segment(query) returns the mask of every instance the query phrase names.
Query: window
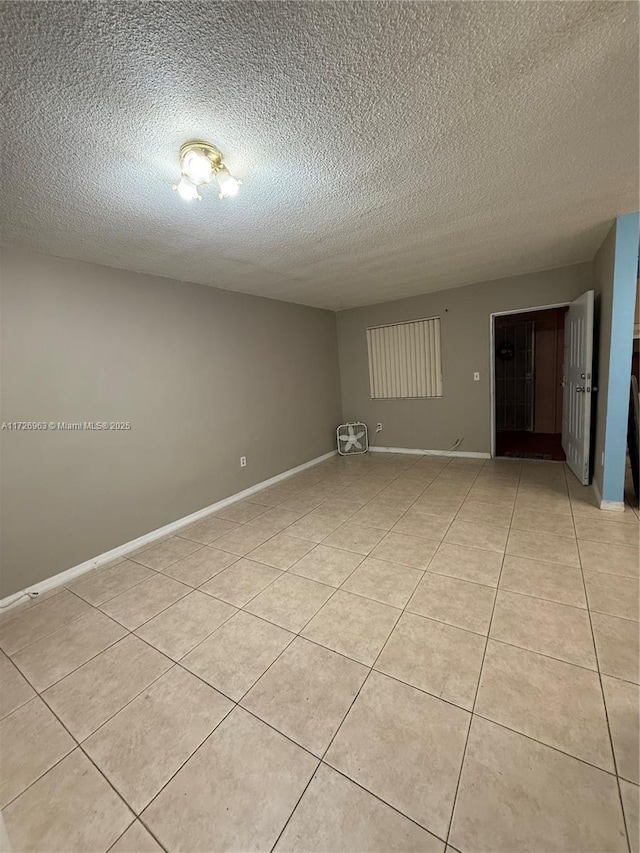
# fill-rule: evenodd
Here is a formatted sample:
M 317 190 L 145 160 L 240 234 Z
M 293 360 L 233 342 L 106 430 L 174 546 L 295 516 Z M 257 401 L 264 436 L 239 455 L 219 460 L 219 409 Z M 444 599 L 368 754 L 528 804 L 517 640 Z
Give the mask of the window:
M 370 384 L 371 399 L 442 397 L 442 385 L 440 317 L 368 328 L 367 332 Z

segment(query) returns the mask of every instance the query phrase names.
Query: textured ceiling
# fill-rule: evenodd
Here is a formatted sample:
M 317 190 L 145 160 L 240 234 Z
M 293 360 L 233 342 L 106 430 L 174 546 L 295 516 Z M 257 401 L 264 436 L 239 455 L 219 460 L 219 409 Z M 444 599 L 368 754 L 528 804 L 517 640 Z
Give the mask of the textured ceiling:
M 303 2 L 1 2 L 2 158 L 0 226 L 3 240 L 38 251 L 334 309 L 356 306 L 591 259 L 615 216 L 638 207 L 638 6 L 627 2 Z M 179 144 L 193 137 L 207 139 L 222 148 L 231 171 L 245 182 L 237 198 L 220 201 L 211 187 L 201 203 L 185 203 L 170 189 L 178 170 Z

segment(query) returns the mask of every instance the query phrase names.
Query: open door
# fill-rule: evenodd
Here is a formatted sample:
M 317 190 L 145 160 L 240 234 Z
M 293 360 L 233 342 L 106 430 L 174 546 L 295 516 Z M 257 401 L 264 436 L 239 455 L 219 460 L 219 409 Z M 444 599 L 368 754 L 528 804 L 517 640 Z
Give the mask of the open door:
M 570 305 L 565 322 L 563 383 L 562 446 L 566 455 L 567 462 L 579 481 L 586 486 L 589 482 L 589 468 L 591 413 L 594 309 L 594 291 L 590 290 L 583 294 Z

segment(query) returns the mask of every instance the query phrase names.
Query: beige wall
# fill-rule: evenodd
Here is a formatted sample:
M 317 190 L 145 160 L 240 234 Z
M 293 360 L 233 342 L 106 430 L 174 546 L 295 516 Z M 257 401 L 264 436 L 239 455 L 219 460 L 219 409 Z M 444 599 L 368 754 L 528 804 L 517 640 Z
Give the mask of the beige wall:
M 464 438 L 460 451 L 490 452 L 490 314 L 571 301 L 592 286 L 592 264 L 580 264 L 572 266 L 432 293 L 421 296 L 344 311 L 337 314 L 343 413 L 346 420 L 364 420 L 373 434 L 377 422 L 383 422 L 383 431 L 377 439 L 380 446 L 431 449 L 448 449 L 460 437 Z M 370 400 L 366 335 L 366 327 L 440 315 L 441 320 L 444 393 L 442 398 L 422 400 Z M 480 371 L 480 382 L 473 381 L 474 371 Z
M 602 495 L 603 477 L 603 454 L 605 445 L 609 366 L 613 297 L 613 282 L 615 251 L 616 223 L 615 221 L 593 261 L 595 300 L 595 326 L 597 333 L 594 349 L 594 369 L 598 390 L 596 397 L 593 469 L 593 477 L 600 495 Z
M 335 427 L 341 420 L 335 317 L 331 312 L 77 262 L 5 250 L 2 257 L 2 421 L 131 421 L 130 432 L 2 432 L 2 559 L 1 598 L 335 448 Z M 239 469 L 239 456 L 247 455 L 247 469 Z

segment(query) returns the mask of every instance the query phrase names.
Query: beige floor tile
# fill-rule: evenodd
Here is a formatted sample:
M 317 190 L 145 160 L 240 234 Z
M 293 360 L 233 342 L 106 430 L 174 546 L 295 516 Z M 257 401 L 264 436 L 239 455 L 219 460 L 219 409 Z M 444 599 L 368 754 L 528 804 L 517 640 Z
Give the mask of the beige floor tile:
M 472 709 L 480 674 L 486 641 L 484 637 L 467 631 L 410 613 L 403 613 L 375 665 L 375 669 L 468 710 Z
M 0 647 L 6 654 L 10 655 L 52 633 L 61 627 L 82 615 L 90 612 L 90 606 L 84 601 L 72 593 L 65 590 L 50 598 L 26 609 L 20 611 L 0 624 Z
M 512 511 L 511 504 L 496 504 L 473 497 L 469 497 L 465 501 L 456 517 L 456 521 L 461 522 L 468 522 L 486 524 L 506 528 L 510 526 Z
M 513 529 L 535 532 L 545 534 L 545 533 L 567 537 L 575 537 L 575 533 L 573 519 L 567 515 L 561 515 L 548 512 L 538 512 L 518 510 L 514 513 L 511 525 Z
M 247 559 L 241 559 L 215 576 L 200 587 L 200 590 L 240 608 L 281 575 L 281 571 Z
M 584 578 L 590 610 L 637 621 L 640 617 L 640 591 L 638 579 L 616 575 L 584 571 Z
M 515 511 L 551 513 L 571 516 L 571 504 L 567 496 L 562 495 L 527 493 L 521 489 L 519 492 L 515 502 Z
M 593 612 L 591 616 L 600 672 L 630 681 L 640 684 L 640 657 L 638 624 L 632 621 Z
M 590 496 L 582 496 L 579 492 L 577 496 L 571 494 L 572 512 L 575 517 L 589 517 L 600 522 L 607 523 L 626 523 L 638 526 L 638 522 L 637 517 L 630 506 L 625 506 L 623 511 L 605 511 L 601 510 L 599 504 L 592 492 Z
M 631 853 L 640 853 L 640 789 L 635 785 L 621 779 L 620 786 L 626 825 L 629 838 Z
M 34 608 L 38 606 L 43 602 L 50 599 L 59 594 L 67 591 L 64 586 L 57 586 L 45 592 L 41 592 L 35 596 L 21 597 L 17 599 L 8 607 L 0 611 L 0 626 L 26 610 Z M 113 561 L 110 565 L 114 565 Z M 121 563 L 121 560 L 116 561 Z
M 577 539 L 583 570 L 638 578 L 640 574 L 640 562 L 637 549 L 628 547 Z
M 399 853 L 443 853 L 444 843 L 327 765 L 321 764 L 274 849 L 276 853 L 326 853 L 330 851 L 365 851 L 369 853 L 388 853 L 393 850 Z
M 236 708 L 170 782 L 145 812 L 143 818 L 158 839 L 168 850 L 201 851 L 218 851 L 271 850 L 317 766 L 317 759 L 268 726 L 240 708 Z
M 371 503 L 366 505 L 353 516 L 351 522 L 367 527 L 371 527 L 383 530 L 390 530 L 403 514 L 403 509 L 394 509 L 385 505 L 375 505 Z
M 603 675 L 602 682 L 615 756 L 618 775 L 636 784 L 640 783 L 639 757 L 640 753 L 640 688 L 632 683 Z
M 637 555 L 639 531 L 637 525 L 616 524 L 591 518 L 585 518 L 577 517 L 575 521 L 577 536 L 581 539 L 622 546 L 635 548 Z
M 254 560 L 280 570 L 288 570 L 313 548 L 313 543 L 281 533 L 275 536 L 249 553 L 249 559 Z
M 0 764 L 0 808 L 3 808 L 54 765 L 74 749 L 75 743 L 64 728 L 39 697 L 35 697 L 0 722 L 0 742 L 2 746 L 2 760 Z
M 314 513 L 310 513 L 294 523 L 287 530 L 288 534 L 295 537 L 312 542 L 318 543 L 322 541 L 340 526 L 340 522 L 332 518 Z
M 496 602 L 490 635 L 494 639 L 592 669 L 596 669 L 593 639 L 588 613 L 584 610 L 553 602 L 499 590 Z
M 458 472 L 444 470 L 427 486 L 424 492 L 424 496 L 428 497 L 436 495 L 449 499 L 458 498 L 463 499 L 468 493 L 475 481 L 475 475 L 457 471 Z
M 479 717 L 474 717 L 465 758 L 449 841 L 457 849 L 470 853 L 510 853 L 515 850 L 530 853 L 563 853 L 567 851 L 625 853 L 626 843 L 616 779 L 610 774 Z
M 370 509 L 372 512 L 379 513 L 382 521 L 384 518 L 383 512 L 394 511 L 403 513 L 410 508 L 410 507 L 422 491 L 422 487 L 412 488 L 406 488 L 395 490 L 391 487 L 387 487 L 374 498 L 374 500 L 365 505 L 364 509 Z M 390 529 L 379 525 L 374 525 L 382 529 Z M 374 526 L 372 525 L 363 525 L 366 526 Z
M 136 633 L 144 640 L 174 660 L 179 660 L 214 631 L 237 611 L 234 607 L 207 594 L 198 591 L 194 591 L 177 602 L 137 629 Z
M 499 514 L 504 518 L 510 518 L 514 509 L 514 496 L 511 492 L 503 493 L 502 490 L 494 489 L 486 490 L 479 487 L 470 490 L 465 497 L 463 506 L 471 504 L 475 505 L 482 504 L 491 508 L 495 516 Z
M 289 509 L 297 512 L 306 513 L 311 513 L 326 500 L 325 496 L 320 496 L 316 494 L 305 494 L 302 491 L 284 502 L 279 506 L 283 509 Z
M 67 585 L 70 590 L 90 604 L 97 606 L 104 603 L 110 599 L 154 575 L 152 570 L 129 560 L 126 560 L 112 567 L 93 570 L 72 583 Z
M 405 606 L 423 575 L 423 571 L 369 557 L 367 557 L 342 585 L 342 589 L 387 604 L 400 608 Z
M 147 549 L 136 553 L 132 558 L 136 562 L 148 567 L 157 571 L 163 570 L 201 547 L 200 542 L 178 536 L 171 536 Z
M 439 544 L 438 542 L 408 535 L 392 533 L 387 534 L 371 553 L 372 557 L 396 563 L 423 570 L 427 568 Z
M 250 526 L 277 533 L 283 530 L 301 518 L 302 512 L 277 507 L 268 510 L 249 522 Z
M 444 538 L 445 543 L 477 548 L 479 549 L 503 553 L 507 539 L 507 529 L 490 525 L 459 521 L 455 519 Z
M 517 530 L 512 528 L 510 532 L 506 550 L 506 554 L 547 562 L 557 563 L 575 567 L 580 567 L 577 545 L 575 538 L 555 536 L 551 534 Z
M 40 789 L 46 802 L 29 805 L 37 819 L 19 824 L 34 836 L 23 848 L 43 850 L 43 808 L 58 852 L 158 853 L 162 850 L 269 849 L 330 853 L 444 849 L 453 798 L 464 743 L 482 656 L 485 661 L 474 723 L 511 740 L 508 748 L 490 748 L 470 800 L 463 778 L 455 819 L 466 796 L 478 821 L 464 838 L 451 837 L 446 853 L 569 853 L 609 853 L 619 849 L 621 819 L 607 802 L 613 755 L 604 720 L 605 701 L 634 853 L 638 853 L 637 806 L 639 661 L 636 583 L 639 573 L 636 514 L 603 514 L 562 464 L 376 454 L 329 461 L 128 555 L 0 616 L 0 644 L 13 657 L 53 657 L 54 665 L 77 666 L 71 649 L 53 654 L 48 641 L 94 612 L 91 603 L 106 615 L 114 604 L 129 616 L 124 624 L 179 659 L 180 667 L 139 636 L 126 635 L 47 688 L 42 698 L 83 745 L 108 739 L 107 760 L 132 788 L 137 810 L 154 797 L 139 822 L 132 813 L 105 842 L 100 833 L 113 826 L 88 810 L 77 782 L 78 810 L 51 804 L 59 792 L 41 786 L 75 755 L 46 764 L 55 736 L 38 746 L 48 730 L 44 723 L 29 738 L 29 710 L 41 703 L 12 662 L 0 652 L 0 730 L 26 720 L 4 751 L 21 756 L 12 783 L 43 760 L 44 773 L 2 811 L 10 811 Z M 324 764 L 304 793 L 318 756 L 334 736 L 330 752 L 346 737 L 350 779 Z M 174 677 L 192 679 L 200 696 L 190 702 L 190 689 L 163 688 Z M 305 607 L 311 617 L 299 638 L 268 618 L 297 631 Z M 157 813 L 166 837 L 144 822 L 155 808 Z M 303 590 L 327 590 L 317 609 Z M 486 657 L 483 650 L 499 583 L 493 627 Z M 306 778 L 291 784 L 300 762 L 310 762 Z M 599 686 L 591 620 L 606 697 Z M 233 608 L 266 608 L 263 618 Z M 231 711 L 226 696 L 251 707 Z M 386 682 L 389 696 L 367 690 Z M 585 573 L 592 613 L 586 612 Z M 512 520 L 506 557 L 501 550 Z M 572 510 L 582 539 L 575 539 Z M 152 786 L 142 797 L 135 785 Z M 102 779 L 87 761 L 90 777 Z
M 494 587 L 498 584 L 503 557 L 500 553 L 462 546 L 442 543 L 428 567 L 429 572 L 453 577 Z
M 197 551 L 180 560 L 164 570 L 163 573 L 183 583 L 197 588 L 239 559 L 237 556 L 210 546 L 203 546 Z
M 337 497 L 339 498 L 332 498 L 319 506 L 314 510 L 314 514 L 329 517 L 341 523 L 345 522 L 350 518 L 358 511 L 358 507 L 350 501 Z
M 129 635 L 107 649 L 44 692 L 43 697 L 74 737 L 80 742 L 86 738 L 172 666 L 172 661 L 136 637 Z
M 272 537 L 274 532 L 262 528 L 254 527 L 248 525 L 244 525 L 218 539 L 217 538 L 215 547 L 228 552 L 241 556 L 245 556 Z
M 340 586 L 352 573 L 363 560 L 362 555 L 323 545 L 317 545 L 293 566 L 291 573 L 335 587 Z
M 0 720 L 23 705 L 35 696 L 35 692 L 17 668 L 5 654 L 0 651 L 0 683 L 1 687 L 0 694 Z
M 110 848 L 109 853 L 163 853 L 162 849 L 145 827 L 139 821 L 135 821 L 118 840 L 114 846 Z
M 133 820 L 131 812 L 81 750 L 76 749 L 30 787 L 2 812 L 13 850 L 23 853 L 43 853 L 47 851 L 70 853 L 105 853 Z
M 384 536 L 383 531 L 347 523 L 339 527 L 326 538 L 323 543 L 325 545 L 360 554 L 364 556 L 368 555 Z
M 430 516 L 408 510 L 393 527 L 393 532 L 428 539 L 434 541 L 441 541 L 445 534 L 450 524 L 449 520 L 438 516 Z
M 416 589 L 407 606 L 407 610 L 448 624 L 484 635 L 488 633 L 496 592 L 493 588 L 437 574 L 427 572 Z
M 229 700 L 194 676 L 179 667 L 174 667 L 165 674 L 84 742 L 85 751 L 132 808 L 139 813 L 213 730 L 233 706 Z
M 431 494 L 425 492 L 411 507 L 412 513 L 440 517 L 449 521 L 453 520 L 463 503 L 463 498 L 445 498 L 437 496 L 435 493 Z
M 508 484 L 504 483 L 496 484 L 487 484 L 475 481 L 468 493 L 468 497 L 475 501 L 480 501 L 485 503 L 498 505 L 506 509 L 513 508 L 514 502 L 516 498 L 516 489 L 515 484 Z
M 192 591 L 190 587 L 162 574 L 157 575 L 131 589 L 117 596 L 100 607 L 102 611 L 130 630 L 135 629 Z
M 582 573 L 580 569 L 562 565 L 517 557 L 507 554 L 504 560 L 499 588 L 586 609 L 586 600 Z
M 13 658 L 14 662 L 37 691 L 44 690 L 123 637 L 127 632 L 122 626 L 98 611 L 93 610 L 87 614 L 62 627 L 52 634 L 37 641 L 16 654 Z
M 268 507 L 245 500 L 234 503 L 215 513 L 215 517 L 221 519 L 237 523 L 245 523 L 254 519 L 268 510 Z
M 238 702 L 294 638 L 293 634 L 252 615 L 240 611 L 191 652 L 181 661 L 181 665 L 234 700 Z
M 342 591 L 338 590 L 304 629 L 302 635 L 313 641 L 371 667 L 382 648 L 401 613 L 398 609 Z
M 373 671 L 362 689 L 327 753 L 326 762 L 439 837 L 446 835 L 465 745 L 470 715 L 465 711 Z
M 330 597 L 334 591 L 332 587 L 289 573 L 285 573 L 246 605 L 244 610 L 295 633 L 300 631 Z
M 432 484 L 435 488 L 446 485 L 447 487 L 455 485 L 458 486 L 460 491 L 468 491 L 476 481 L 477 475 L 477 471 L 465 471 L 459 468 L 455 468 L 448 464 L 445 470 L 440 472 Z
M 614 772 L 607 722 L 598 673 L 522 649 L 489 640 L 475 710 L 478 714 L 608 771 Z
M 370 501 L 374 499 L 377 494 L 382 490 L 382 485 L 378 487 L 364 487 L 357 482 L 342 491 L 340 495 L 342 499 L 349 501 L 356 509 L 363 506 Z
M 369 671 L 366 667 L 334 652 L 298 637 L 293 641 L 242 700 L 243 706 L 306 749 L 321 757 L 339 727 Z
M 269 506 L 276 506 L 295 496 L 302 490 L 302 486 L 296 486 L 290 482 L 288 483 L 281 483 L 268 489 L 260 491 L 255 497 L 256 502 Z
M 222 519 L 215 514 L 180 530 L 179 535 L 185 539 L 191 540 L 203 544 L 210 544 L 225 535 L 231 533 L 239 528 L 239 524 L 226 520 Z

